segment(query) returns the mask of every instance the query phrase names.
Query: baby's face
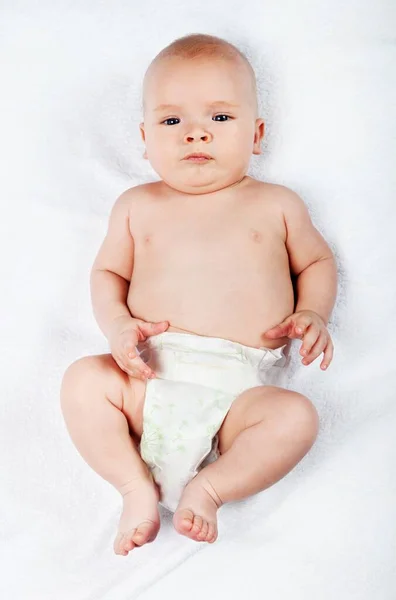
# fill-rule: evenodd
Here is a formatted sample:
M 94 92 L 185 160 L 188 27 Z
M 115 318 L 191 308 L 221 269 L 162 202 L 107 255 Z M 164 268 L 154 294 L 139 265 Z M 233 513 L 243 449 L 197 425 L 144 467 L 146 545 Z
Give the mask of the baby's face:
M 233 184 L 243 178 L 247 171 L 252 153 L 260 154 L 260 142 L 264 133 L 264 121 L 257 118 L 256 100 L 247 70 L 226 60 L 187 60 L 171 58 L 155 66 L 146 79 L 145 91 L 144 122 L 140 125 L 142 137 L 146 145 L 146 157 L 160 177 L 171 187 L 182 192 L 193 194 L 209 193 Z M 191 153 L 206 153 L 212 158 L 202 161 L 185 159 Z

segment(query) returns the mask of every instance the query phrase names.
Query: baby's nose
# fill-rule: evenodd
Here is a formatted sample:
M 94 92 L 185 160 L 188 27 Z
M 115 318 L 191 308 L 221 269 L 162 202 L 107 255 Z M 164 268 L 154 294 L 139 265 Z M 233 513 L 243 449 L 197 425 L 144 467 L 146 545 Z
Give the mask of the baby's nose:
M 210 133 L 200 131 L 202 132 L 191 132 L 185 135 L 185 142 L 189 143 L 197 141 L 207 142 L 211 141 L 212 137 Z

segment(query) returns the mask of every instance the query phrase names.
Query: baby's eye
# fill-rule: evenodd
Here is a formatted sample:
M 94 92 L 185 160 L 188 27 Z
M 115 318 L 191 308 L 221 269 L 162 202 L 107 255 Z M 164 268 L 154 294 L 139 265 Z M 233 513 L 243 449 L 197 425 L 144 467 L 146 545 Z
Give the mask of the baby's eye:
M 177 123 L 174 123 L 174 121 L 180 122 L 179 121 L 179 119 L 175 118 L 169 118 L 163 121 L 164 125 L 165 124 L 173 125 Z M 173 121 L 173 123 L 167 123 L 171 121 L 172 121 Z
M 220 117 L 219 122 L 224 121 L 230 119 L 230 116 L 223 114 L 219 114 L 221 115 L 216 115 L 214 118 L 216 121 L 218 117 Z M 224 119 L 222 118 L 223 116 L 224 118 Z

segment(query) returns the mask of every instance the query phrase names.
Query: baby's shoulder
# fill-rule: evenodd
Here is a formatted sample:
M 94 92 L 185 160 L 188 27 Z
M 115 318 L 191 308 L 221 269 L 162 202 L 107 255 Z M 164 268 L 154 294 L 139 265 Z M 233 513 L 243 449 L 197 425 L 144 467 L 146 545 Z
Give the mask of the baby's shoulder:
M 285 185 L 274 183 L 263 182 L 259 181 L 258 184 L 259 193 L 255 195 L 259 198 L 266 201 L 263 204 L 267 206 L 272 207 L 278 211 L 283 215 L 290 213 L 305 211 L 306 207 L 304 200 L 293 190 Z
M 147 210 L 151 211 L 157 204 L 156 199 L 158 200 L 161 196 L 159 184 L 161 182 L 150 182 L 131 187 L 125 190 L 119 197 L 115 203 L 123 206 L 123 210 L 127 211 L 130 217 L 133 215 L 135 217 L 141 214 L 146 214 Z
M 266 182 L 258 180 L 254 180 L 253 186 L 262 194 L 275 200 L 279 200 L 283 198 L 287 198 L 291 197 L 296 194 L 293 190 L 281 184 L 269 182 Z
M 122 196 L 126 202 L 128 201 L 132 202 L 136 200 L 149 199 L 159 195 L 160 191 L 160 186 L 161 182 L 150 182 L 148 183 L 140 184 L 127 189 L 123 192 Z

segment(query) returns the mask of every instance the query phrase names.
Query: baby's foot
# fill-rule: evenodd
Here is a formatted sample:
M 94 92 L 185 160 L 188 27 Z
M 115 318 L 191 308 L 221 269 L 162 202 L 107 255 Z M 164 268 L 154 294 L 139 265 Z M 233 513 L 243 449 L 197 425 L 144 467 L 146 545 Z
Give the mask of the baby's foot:
M 217 539 L 217 511 L 222 504 L 220 499 L 213 488 L 205 477 L 201 471 L 185 488 L 173 518 L 173 524 L 178 532 L 197 541 L 201 541 L 212 543 Z
M 122 494 L 123 498 L 123 509 L 119 523 L 118 532 L 114 542 L 114 550 L 116 554 L 127 556 L 128 552 L 137 546 L 141 546 L 154 540 L 159 530 L 160 520 L 158 509 L 158 504 L 159 496 L 158 489 L 151 476 L 144 478 L 138 477 L 125 485 L 119 490 Z

